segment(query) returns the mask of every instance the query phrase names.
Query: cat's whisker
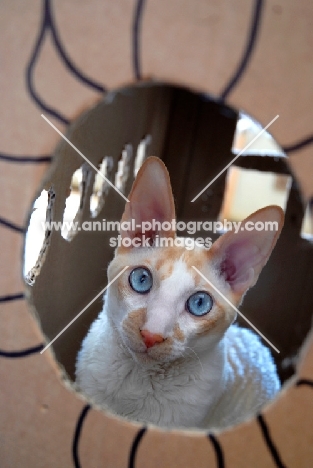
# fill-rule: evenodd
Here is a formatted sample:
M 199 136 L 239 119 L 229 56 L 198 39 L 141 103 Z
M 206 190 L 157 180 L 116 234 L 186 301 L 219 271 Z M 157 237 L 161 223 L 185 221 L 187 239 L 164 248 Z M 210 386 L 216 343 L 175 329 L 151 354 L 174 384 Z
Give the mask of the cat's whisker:
M 199 361 L 200 364 L 203 372 L 204 372 L 204 369 L 201 361 L 197 353 L 190 347 L 186 346 L 186 349 L 190 349 L 195 355 Z
M 272 206 L 258 210 L 219 238 L 209 251 L 196 243 L 187 248 L 187 239 L 175 237 L 175 206 L 168 173 L 161 159 L 151 157 L 144 162 L 133 186 L 121 222 L 135 227 L 121 230 L 122 244 L 117 249 L 108 269 L 108 279 L 120 277 L 105 296 L 105 305 L 83 342 L 77 360 L 76 371 L 77 383 L 85 394 L 97 403 L 122 416 L 166 427 L 195 427 L 220 430 L 245 420 L 257 412 L 276 395 L 280 385 L 274 362 L 269 351 L 252 331 L 232 325 L 232 314 L 228 315 L 228 307 L 213 298 L 206 284 L 216 290 L 209 278 L 224 286 L 226 304 L 235 296 L 237 304 L 250 287 L 254 285 L 276 242 L 283 224 L 283 212 L 280 207 Z M 150 239 L 158 241 L 156 248 L 151 248 Z M 122 275 L 127 268 L 132 268 L 129 272 Z M 142 244 L 138 246 L 138 234 Z M 256 228 L 261 222 L 262 230 Z M 162 240 L 172 241 L 166 244 Z

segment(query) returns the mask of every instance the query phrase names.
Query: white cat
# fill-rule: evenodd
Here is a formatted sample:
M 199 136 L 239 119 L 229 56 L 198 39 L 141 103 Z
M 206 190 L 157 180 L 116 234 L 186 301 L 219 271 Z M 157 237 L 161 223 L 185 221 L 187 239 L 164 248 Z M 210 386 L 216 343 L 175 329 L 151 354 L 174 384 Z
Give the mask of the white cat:
M 209 251 L 198 245 L 191 251 L 181 246 L 157 247 L 118 247 L 108 270 L 109 282 L 127 266 L 126 271 L 110 286 L 104 299 L 104 308 L 88 332 L 77 358 L 76 379 L 79 389 L 95 403 L 129 419 L 169 427 L 225 428 L 248 418 L 274 397 L 280 386 L 275 367 L 270 353 L 255 333 L 232 324 L 237 314 L 218 293 L 206 282 L 193 267 L 197 268 L 228 300 L 238 307 L 246 291 L 255 284 L 274 247 L 283 224 L 284 214 L 280 207 L 272 206 L 257 211 L 244 221 L 238 233 L 230 231 L 220 237 Z M 152 157 L 147 159 L 138 173 L 122 218 L 122 222 L 134 219 L 137 226 L 146 221 L 158 220 L 162 222 L 175 220 L 174 202 L 168 172 L 160 159 Z M 278 231 L 251 230 L 251 224 L 258 222 L 277 221 Z M 150 231 L 149 236 L 154 240 L 156 235 L 175 240 L 175 231 Z M 139 227 L 137 232 L 121 231 L 122 238 L 134 239 L 143 236 Z

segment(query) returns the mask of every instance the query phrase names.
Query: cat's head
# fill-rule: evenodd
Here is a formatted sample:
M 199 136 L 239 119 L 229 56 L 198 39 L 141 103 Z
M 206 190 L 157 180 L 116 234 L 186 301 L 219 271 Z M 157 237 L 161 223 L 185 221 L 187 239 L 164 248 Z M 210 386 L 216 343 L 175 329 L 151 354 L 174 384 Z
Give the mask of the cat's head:
M 190 349 L 198 353 L 208 349 L 220 341 L 228 327 L 232 324 L 236 317 L 236 311 L 225 301 L 224 297 L 238 307 L 246 291 L 255 284 L 274 247 L 283 225 L 284 215 L 280 207 L 272 206 L 261 209 L 244 220 L 238 233 L 230 231 L 220 237 L 209 250 L 197 245 L 191 250 L 178 244 L 172 221 L 176 219 L 173 197 L 168 172 L 160 159 L 151 156 L 142 166 L 135 181 L 123 215 L 121 236 L 125 244 L 141 244 L 143 235 L 150 238 L 150 246 L 119 246 L 108 270 L 109 281 L 113 280 L 123 268 L 127 266 L 126 271 L 108 288 L 107 301 L 107 313 L 122 341 L 136 361 L 143 363 L 160 362 L 169 362 L 187 354 Z M 267 221 L 277 222 L 278 229 L 274 231 L 256 230 L 254 226 Z M 144 233 L 141 228 L 142 223 L 152 223 L 156 221 L 154 227 Z M 158 247 L 154 245 L 161 238 L 167 240 L 169 247 Z M 137 226 L 135 230 L 127 229 L 132 223 Z

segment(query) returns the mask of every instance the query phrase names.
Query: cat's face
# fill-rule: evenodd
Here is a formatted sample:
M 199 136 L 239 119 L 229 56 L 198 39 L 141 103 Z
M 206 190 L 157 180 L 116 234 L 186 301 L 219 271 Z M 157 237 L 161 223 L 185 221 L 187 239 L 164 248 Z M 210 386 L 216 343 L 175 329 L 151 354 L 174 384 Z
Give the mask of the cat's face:
M 167 362 L 192 353 L 191 349 L 198 353 L 209 348 L 219 341 L 230 324 L 234 321 L 236 314 L 232 308 L 222 303 L 221 299 L 192 267 L 194 265 L 229 298 L 236 300 L 228 285 L 218 274 L 210 257 L 210 252 L 198 247 L 191 251 L 184 248 L 174 246 L 166 248 L 146 248 L 122 253 L 116 256 L 109 268 L 109 280 L 113 279 L 124 267 L 128 266 L 127 270 L 113 283 L 109 290 L 107 298 L 108 313 L 123 342 L 137 361 L 142 362 L 150 361 Z M 150 335 L 141 332 L 146 330 Z
M 138 363 L 169 362 L 195 353 L 200 354 L 217 344 L 236 317 L 236 311 L 223 299 L 223 295 L 237 307 L 248 288 L 254 285 L 276 242 L 283 223 L 282 209 L 275 207 L 269 207 L 258 211 L 242 222 L 277 220 L 279 225 L 278 231 L 264 233 L 259 231 L 242 230 L 237 233 L 229 232 L 219 238 L 209 251 L 196 244 L 192 251 L 179 246 L 161 247 L 122 247 L 118 248 L 108 270 L 109 282 L 126 267 L 126 271 L 109 287 L 107 295 L 107 312 L 110 320 L 125 346 Z M 156 158 L 149 158 L 139 172 L 131 193 L 122 220 L 127 221 L 134 219 L 137 226 L 148 220 L 171 221 L 175 218 L 174 204 L 168 175 L 165 167 L 161 161 Z M 163 231 L 149 233 L 152 239 L 156 234 L 175 240 L 175 232 Z M 137 238 L 143 234 L 138 227 L 137 232 L 122 232 L 122 237 Z M 209 282 L 202 278 L 193 267 L 200 271 Z M 214 285 L 221 294 L 217 293 L 210 283 Z

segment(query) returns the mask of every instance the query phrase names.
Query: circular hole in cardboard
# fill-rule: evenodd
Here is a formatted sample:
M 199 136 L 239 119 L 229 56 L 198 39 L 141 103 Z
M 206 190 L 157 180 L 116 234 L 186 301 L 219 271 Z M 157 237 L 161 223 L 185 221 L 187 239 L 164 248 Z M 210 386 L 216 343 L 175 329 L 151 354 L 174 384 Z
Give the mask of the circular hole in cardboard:
M 189 203 L 212 179 L 224 169 L 253 138 L 260 129 L 255 121 L 244 114 L 216 101 L 209 96 L 180 87 L 161 83 L 144 83 L 110 92 L 105 98 L 78 118 L 69 128 L 66 136 L 89 160 L 84 162 L 79 154 L 63 140 L 55 150 L 53 170 L 47 175 L 44 185 L 53 187 L 55 194 L 53 221 L 62 223 L 68 194 L 73 174 L 84 163 L 86 173 L 83 200 L 80 205 L 81 218 L 71 242 L 66 241 L 59 230 L 53 229 L 43 265 L 33 285 L 28 285 L 30 301 L 36 311 L 43 334 L 49 343 L 72 321 L 71 325 L 51 345 L 57 361 L 74 380 L 76 357 L 83 339 L 102 308 L 103 298 L 93 299 L 107 285 L 106 270 L 115 250 L 110 246 L 110 238 L 118 234 L 112 225 L 109 231 L 107 221 L 118 222 L 124 210 L 125 198 L 130 191 L 134 177 L 146 157 L 153 155 L 160 157 L 168 168 L 176 204 L 177 219 L 183 221 L 222 220 L 224 216 L 240 217 L 239 209 L 245 197 L 240 191 L 245 183 L 251 192 L 246 210 L 268 200 L 269 192 L 278 193 L 286 214 L 285 226 L 273 254 L 256 286 L 247 293 L 241 310 L 280 349 L 280 354 L 272 353 L 282 382 L 293 374 L 297 353 L 311 325 L 310 312 L 312 305 L 305 297 L 299 298 L 299 290 L 311 280 L 303 275 L 304 258 L 300 234 L 303 216 L 303 208 L 297 184 L 286 163 L 286 158 L 268 133 L 264 135 L 263 144 L 259 141 L 235 161 L 230 170 L 222 172 L 218 179 L 193 203 Z M 101 163 L 110 160 L 110 171 L 105 174 L 105 182 L 98 191 L 98 204 L 96 209 L 90 209 L 90 199 L 95 193 L 96 172 L 92 166 L 101 169 Z M 256 189 L 251 181 L 253 170 L 258 180 Z M 214 241 L 222 232 L 215 232 L 212 236 Z M 295 272 L 292 280 L 289 273 L 290 267 Z M 112 188 L 112 184 L 117 185 L 120 193 Z M 308 246 L 305 254 L 313 255 Z M 241 326 L 248 325 L 239 319 Z M 90 306 L 82 313 L 83 309 L 91 302 Z

